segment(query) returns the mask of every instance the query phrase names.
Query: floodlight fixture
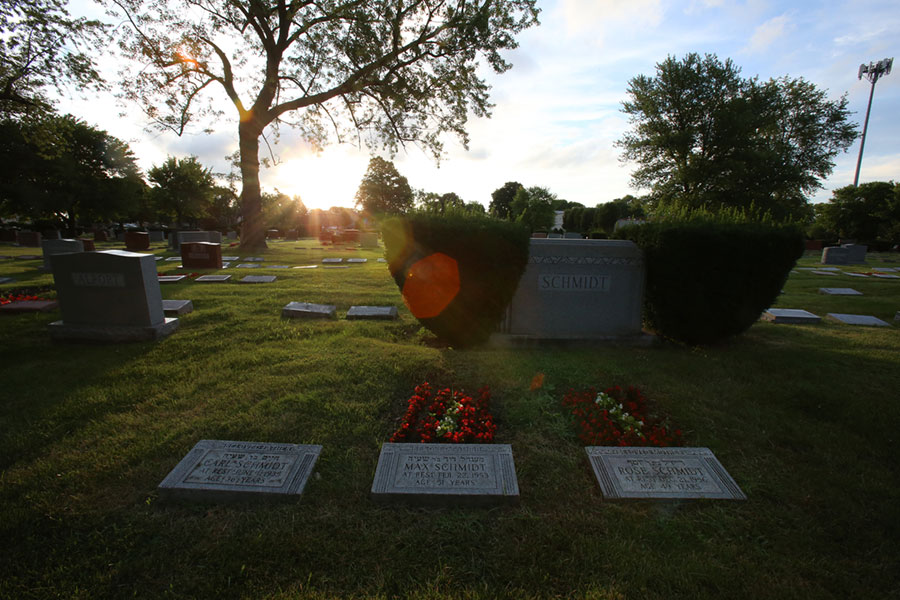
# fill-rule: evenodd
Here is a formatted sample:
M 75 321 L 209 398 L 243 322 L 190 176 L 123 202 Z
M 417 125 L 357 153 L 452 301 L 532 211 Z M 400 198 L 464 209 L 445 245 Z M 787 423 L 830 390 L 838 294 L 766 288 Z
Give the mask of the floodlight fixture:
M 859 81 L 865 76 L 867 80 L 871 82 L 871 88 L 861 140 L 860 148 L 854 181 L 854 188 L 858 185 L 861 164 L 867 129 L 874 91 L 875 84 L 880 77 L 890 74 L 892 68 L 893 58 L 886 58 L 879 61 L 860 65 L 858 75 Z

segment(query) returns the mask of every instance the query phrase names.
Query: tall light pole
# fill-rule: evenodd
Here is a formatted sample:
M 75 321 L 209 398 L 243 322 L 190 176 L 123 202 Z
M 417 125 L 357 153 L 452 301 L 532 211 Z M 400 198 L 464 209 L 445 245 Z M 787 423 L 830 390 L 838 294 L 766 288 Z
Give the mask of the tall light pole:
M 861 64 L 859 69 L 858 78 L 861 80 L 864 75 L 871 83 L 871 87 L 867 110 L 862 134 L 859 154 L 854 181 L 854 188 L 858 185 L 859 176 L 865 141 L 875 84 L 881 76 L 890 74 L 893 60 L 886 58 L 876 63 Z

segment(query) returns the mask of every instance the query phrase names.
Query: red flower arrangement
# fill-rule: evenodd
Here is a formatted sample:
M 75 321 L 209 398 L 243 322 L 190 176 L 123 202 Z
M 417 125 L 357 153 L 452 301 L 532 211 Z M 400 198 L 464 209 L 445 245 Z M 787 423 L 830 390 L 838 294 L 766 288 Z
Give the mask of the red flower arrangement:
M 562 403 L 572 411 L 580 430 L 579 437 L 586 445 L 617 446 L 679 446 L 682 442 L 681 430 L 668 428 L 662 420 L 653 417 L 648 413 L 647 401 L 638 388 L 629 386 L 623 393 L 621 387 L 615 386 L 598 393 L 595 388 L 582 392 L 569 391 L 564 397 Z
M 493 439 L 496 427 L 488 407 L 490 392 L 488 387 L 482 388 L 476 398 L 469 396 L 462 390 L 441 389 L 435 393 L 430 384 L 426 382 L 415 388 L 414 395 L 409 399 L 407 411 L 400 426 L 390 439 L 391 442 L 401 442 L 424 443 L 428 442 L 451 443 L 490 443 Z
M 33 292 L 38 292 L 42 290 L 33 288 L 29 289 L 12 290 L 5 293 L 0 293 L 0 305 L 9 304 L 13 302 L 26 301 L 45 301 L 50 299 Z

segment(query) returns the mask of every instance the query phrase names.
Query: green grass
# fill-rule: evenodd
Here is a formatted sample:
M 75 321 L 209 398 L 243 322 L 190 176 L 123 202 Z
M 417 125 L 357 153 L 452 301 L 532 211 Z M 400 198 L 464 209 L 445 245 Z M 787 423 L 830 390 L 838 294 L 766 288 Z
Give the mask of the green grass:
M 794 326 L 760 323 L 726 345 L 698 349 L 662 343 L 648 348 L 446 349 L 410 316 L 377 251 L 294 250 L 317 243 L 273 243 L 265 256 L 269 264 L 313 264 L 330 255 L 368 257 L 369 263 L 342 270 L 227 270 L 231 275 L 276 274 L 278 282 L 262 285 L 177 283 L 162 285 L 163 297 L 192 299 L 195 309 L 172 336 L 158 343 L 103 345 L 51 343 L 45 326 L 60 314 L 2 316 L 0 329 L 0 598 L 570 598 L 883 598 L 900 596 L 900 463 L 897 459 L 900 414 L 900 328 L 859 328 L 834 323 Z M 513 446 L 521 497 L 519 506 L 493 509 L 420 509 L 377 506 L 368 498 L 380 446 L 395 429 L 415 385 L 424 381 L 467 388 L 492 387 L 498 442 Z M 685 433 L 687 445 L 710 447 L 749 497 L 746 502 L 604 502 L 560 400 L 565 389 L 615 385 L 638 385 Z M 274 505 L 167 504 L 159 500 L 155 487 L 200 438 L 323 444 L 321 456 L 300 502 Z M 778 307 L 872 315 L 891 322 L 900 305 L 900 281 L 820 276 L 801 271 L 789 277 Z M 395 304 L 401 308 L 398 322 L 281 320 L 280 309 L 290 301 L 328 302 L 343 315 L 351 304 Z M 0 274 L 20 280 L 0 289 L 51 284 L 52 276 L 35 271 L 40 261 L 0 260 Z M 818 287 L 854 287 L 863 297 L 819 296 Z M 555 392 L 529 393 L 530 379 L 542 371 Z M 39 250 L 0 246 L 0 255 L 39 254 Z M 159 262 L 161 272 L 176 272 L 172 263 Z M 798 266 L 816 266 L 811 253 Z

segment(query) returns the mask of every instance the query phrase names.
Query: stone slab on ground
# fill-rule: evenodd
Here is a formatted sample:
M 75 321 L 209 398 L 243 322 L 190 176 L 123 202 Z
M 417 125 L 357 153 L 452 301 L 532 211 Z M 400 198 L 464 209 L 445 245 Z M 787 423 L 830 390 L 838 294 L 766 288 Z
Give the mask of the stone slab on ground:
M 263 266 L 257 263 L 241 263 L 237 265 L 236 264 L 236 268 L 242 268 L 251 269 L 260 268 Z
M 810 272 L 813 274 L 819 275 L 836 276 L 838 273 L 835 272 L 822 270 L 821 269 L 819 270 L 814 270 Z
M 898 269 L 889 267 L 873 267 L 872 270 L 878 272 L 884 272 L 891 273 L 898 272 Z
M 162 302 L 164 312 L 167 316 L 172 317 L 190 313 L 193 311 L 193 305 L 191 300 L 164 299 Z
M 161 498 L 216 502 L 241 501 L 289 500 L 299 499 L 321 451 L 322 445 L 307 445 L 215 440 L 200 440 L 157 487 Z
M 821 318 L 813 313 L 800 309 L 787 309 L 769 308 L 762 316 L 763 320 L 778 324 L 806 324 L 821 323 Z
M 364 258 L 348 258 L 346 261 L 347 263 L 356 264 L 362 263 L 366 263 L 368 259 Z
M 178 318 L 165 318 L 162 323 L 144 326 L 135 325 L 131 326 L 127 325 L 110 326 L 98 325 L 66 324 L 62 321 L 53 322 L 48 325 L 48 330 L 52 339 L 62 341 L 88 341 L 113 342 L 156 341 L 166 337 L 175 331 L 180 323 Z
M 341 258 L 323 258 L 322 261 L 323 264 L 331 264 L 340 263 L 344 260 Z
M 381 263 L 385 263 L 388 261 L 384 258 L 379 258 L 378 257 L 377 262 Z
M 264 262 L 265 259 L 261 257 L 248 257 L 243 259 L 244 261 L 249 262 Z
M 347 269 L 352 268 L 348 265 L 326 265 L 322 267 L 325 269 Z
M 59 305 L 58 301 L 54 300 L 25 300 L 23 301 L 14 301 L 7 304 L 0 305 L 0 313 L 7 314 L 15 314 L 31 312 L 48 312 L 57 309 Z
M 444 444 L 422 443 L 384 443 L 382 447 L 371 490 L 373 500 L 384 503 L 401 503 L 448 506 L 512 504 L 519 502 L 519 491 L 511 446 L 507 444 Z
M 330 305 L 300 302 L 291 302 L 282 309 L 282 317 L 289 318 L 334 318 L 336 315 L 336 305 Z
M 398 318 L 398 310 L 396 306 L 351 306 L 347 313 L 346 318 L 349 320 L 394 320 Z
M 225 261 L 236 261 L 240 260 L 240 257 L 236 256 L 222 256 L 222 260 Z
M 179 262 L 182 260 L 181 257 L 167 257 L 166 259 L 165 257 L 165 262 L 173 262 L 177 261 Z
M 42 259 L 43 257 L 39 255 L 18 255 L 20 256 L 15 256 L 16 260 L 33 260 Z
M 890 326 L 890 324 L 873 316 L 865 315 L 848 314 L 838 313 L 827 313 L 826 318 L 832 321 L 851 325 L 870 326 L 880 326 L 878 327 Z
M 239 280 L 242 283 L 271 283 L 276 281 L 277 277 L 272 275 L 268 275 L 254 276 L 249 275 Z
M 264 268 L 269 269 L 288 269 L 292 268 L 288 265 L 269 265 L 264 267 Z
M 593 471 L 605 499 L 614 500 L 641 499 L 673 500 L 694 499 L 715 499 L 746 500 L 746 496 L 708 448 L 669 448 L 589 446 L 585 449 Z
M 0 284 L 13 283 L 16 281 L 14 278 L 8 277 L 0 277 Z
M 298 266 L 292 267 L 295 269 L 315 269 L 319 267 L 319 265 L 304 265 L 302 266 Z
M 819 288 L 819 293 L 829 295 L 863 295 L 862 293 L 851 288 Z
M 199 282 L 212 283 L 223 283 L 228 281 L 233 276 L 229 275 L 202 275 L 204 276 L 197 277 L 195 281 Z
M 850 276 L 855 277 L 868 278 L 868 275 L 861 273 L 856 273 L 848 272 L 844 274 Z
M 900 279 L 900 276 L 892 274 L 875 273 L 871 276 L 873 277 L 883 279 Z
M 174 283 L 182 281 L 188 277 L 185 275 L 168 275 L 164 276 L 159 276 L 158 279 L 159 283 Z

